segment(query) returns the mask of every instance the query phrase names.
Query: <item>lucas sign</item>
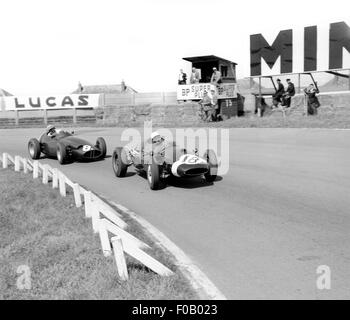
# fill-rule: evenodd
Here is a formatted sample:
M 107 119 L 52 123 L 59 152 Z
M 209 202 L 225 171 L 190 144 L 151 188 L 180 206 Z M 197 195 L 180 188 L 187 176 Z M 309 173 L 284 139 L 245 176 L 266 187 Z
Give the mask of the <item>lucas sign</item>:
M 266 39 L 262 34 L 254 34 L 250 36 L 250 72 L 251 76 L 255 76 L 290 73 L 299 73 L 315 71 L 326 71 L 330 70 L 350 68 L 350 28 L 348 24 L 344 22 L 338 22 L 327 25 L 313 26 L 309 26 L 299 30 L 293 30 L 291 29 L 280 31 L 275 38 Z
M 98 107 L 99 103 L 99 94 L 74 94 L 70 95 L 56 95 L 40 96 L 4 97 L 4 109 L 8 111 L 19 110 L 28 110 L 61 109 L 84 108 L 94 108 Z
M 177 100 L 197 100 L 202 99 L 205 91 L 209 93 L 211 90 L 215 90 L 217 94 L 218 99 L 222 99 L 237 98 L 237 84 L 233 83 L 225 83 L 221 84 L 217 87 L 208 83 L 201 83 L 199 84 L 183 85 L 179 85 L 177 89 Z

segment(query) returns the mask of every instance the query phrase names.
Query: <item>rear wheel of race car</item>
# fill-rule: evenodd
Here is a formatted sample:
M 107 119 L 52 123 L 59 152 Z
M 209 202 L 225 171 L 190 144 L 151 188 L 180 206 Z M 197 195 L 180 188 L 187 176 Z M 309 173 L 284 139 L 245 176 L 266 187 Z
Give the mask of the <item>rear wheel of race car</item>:
M 105 158 L 107 151 L 106 143 L 104 139 L 105 138 L 99 137 L 98 136 L 96 143 L 96 147 L 100 150 L 101 154 L 100 158 L 103 159 Z
M 209 171 L 205 174 L 205 178 L 207 182 L 212 182 L 216 180 L 218 169 L 218 163 L 216 155 L 214 151 L 210 149 L 208 149 L 205 153 L 203 157 L 204 161 L 205 159 L 209 165 Z
M 61 143 L 58 143 L 57 146 L 57 159 L 61 165 L 62 164 L 63 164 L 67 162 L 67 155 L 65 146 Z
M 40 144 L 38 140 L 34 138 L 32 140 L 31 138 L 28 144 L 28 151 L 32 159 L 36 160 L 40 158 L 41 150 Z
M 119 147 L 114 150 L 112 158 L 112 164 L 113 170 L 116 176 L 119 177 L 125 177 L 127 170 L 127 164 L 122 160 L 126 157 L 123 157 L 123 152 L 126 152 L 120 147 Z
M 147 166 L 147 179 L 151 190 L 155 190 L 159 189 L 161 180 L 161 168 L 155 161 L 151 161 L 153 162 Z

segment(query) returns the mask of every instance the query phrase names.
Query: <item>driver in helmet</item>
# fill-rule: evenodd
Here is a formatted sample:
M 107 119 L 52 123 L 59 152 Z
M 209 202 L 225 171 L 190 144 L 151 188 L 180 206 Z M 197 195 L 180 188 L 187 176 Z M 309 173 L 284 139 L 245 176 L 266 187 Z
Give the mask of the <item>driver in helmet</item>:
M 52 137 L 56 136 L 57 132 L 56 127 L 52 125 L 50 125 L 46 128 L 46 132 L 47 136 Z
M 151 140 L 152 144 L 156 144 L 156 145 L 161 143 L 165 140 L 164 139 L 159 133 L 160 132 L 155 131 L 153 132 L 152 132 L 151 136 Z

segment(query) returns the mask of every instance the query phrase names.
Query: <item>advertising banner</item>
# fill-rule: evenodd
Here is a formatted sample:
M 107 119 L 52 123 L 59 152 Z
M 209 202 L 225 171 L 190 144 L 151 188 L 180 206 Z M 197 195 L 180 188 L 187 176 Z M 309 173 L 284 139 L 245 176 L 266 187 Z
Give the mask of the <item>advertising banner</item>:
M 205 91 L 210 92 L 211 90 L 215 90 L 219 100 L 220 99 L 237 98 L 237 84 L 233 83 L 224 83 L 219 85 L 218 87 L 210 84 L 211 83 L 198 83 L 200 84 L 183 85 L 179 85 L 177 89 L 177 100 L 197 100 L 202 99 Z
M 33 110 L 56 109 L 61 109 L 84 108 L 95 108 L 99 106 L 99 94 L 73 94 L 69 95 L 58 95 L 36 96 L 11 96 L 2 98 L 2 105 L 3 110 L 9 111 L 20 110 Z
M 324 23 L 317 25 L 308 26 L 301 28 L 282 30 L 277 33 L 267 32 L 254 34 L 250 35 L 250 76 L 263 76 L 294 73 L 300 73 L 316 71 L 326 71 L 350 68 L 350 23 L 342 21 L 328 24 Z

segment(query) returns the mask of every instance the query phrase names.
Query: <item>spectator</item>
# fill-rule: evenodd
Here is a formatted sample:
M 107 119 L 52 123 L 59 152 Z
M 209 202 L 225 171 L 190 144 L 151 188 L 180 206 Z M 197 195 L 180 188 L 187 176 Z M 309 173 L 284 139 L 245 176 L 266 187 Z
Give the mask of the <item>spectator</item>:
M 125 83 L 123 79 L 121 82 L 121 92 L 125 92 L 127 88 Z
M 295 95 L 295 87 L 293 83 L 292 83 L 290 79 L 286 79 L 287 83 L 288 84 L 286 92 L 283 96 L 282 99 L 282 105 L 286 107 L 287 108 L 289 108 L 291 104 L 291 97 Z
M 213 67 L 213 72 L 212 74 L 210 83 L 217 86 L 219 84 L 222 82 L 221 77 L 221 73 L 218 71 L 216 67 Z
M 282 102 L 281 100 L 283 95 L 285 92 L 283 84 L 282 84 L 280 79 L 277 79 L 277 82 L 278 86 L 274 95 L 273 96 L 273 107 L 278 107 L 278 104 Z
M 84 89 L 81 83 L 79 81 L 78 84 L 78 91 L 79 93 L 83 92 Z
M 187 79 L 187 74 L 183 72 L 183 69 L 180 69 L 179 77 L 178 82 L 179 85 L 186 85 Z
M 307 111 L 309 115 L 317 115 L 317 108 L 320 107 L 320 104 L 318 99 L 316 95 L 317 94 L 319 93 L 319 89 L 312 84 L 310 84 L 306 89 L 305 87 L 304 91 L 307 97 L 307 103 L 308 111 Z
M 212 110 L 213 112 L 212 100 L 207 91 L 204 91 L 203 97 L 199 102 L 199 103 L 201 106 L 201 117 L 204 121 L 208 121 L 208 122 L 212 121 Z
M 213 121 L 218 121 L 218 120 L 220 116 L 220 112 L 219 108 L 218 97 L 216 93 L 216 90 L 212 89 L 211 92 L 212 99 L 211 97 L 212 103 L 212 109 L 213 107 L 212 113 L 212 117 Z
M 193 66 L 191 75 L 190 79 L 190 83 L 193 84 L 199 83 L 200 78 L 199 71 L 194 67 Z

